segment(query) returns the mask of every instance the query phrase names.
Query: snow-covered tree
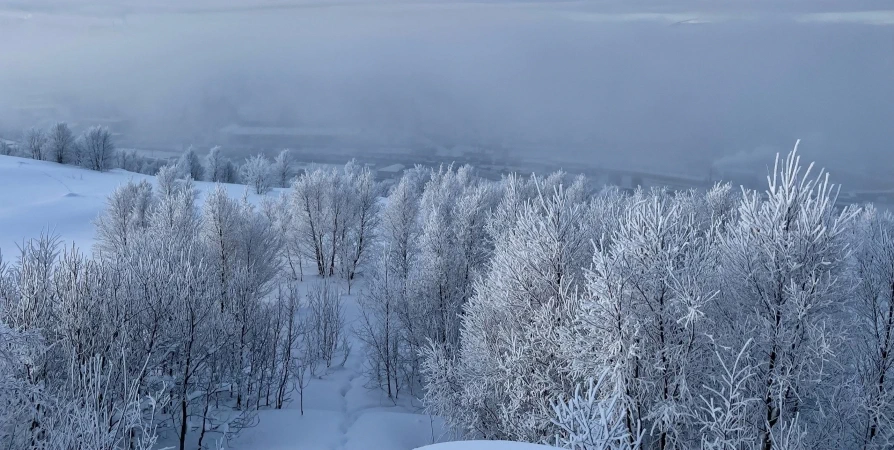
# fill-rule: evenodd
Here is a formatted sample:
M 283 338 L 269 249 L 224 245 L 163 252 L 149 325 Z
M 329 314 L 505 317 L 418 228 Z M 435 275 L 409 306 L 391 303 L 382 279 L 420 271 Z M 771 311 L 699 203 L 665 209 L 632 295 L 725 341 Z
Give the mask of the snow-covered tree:
M 346 181 L 349 188 L 349 210 L 350 216 L 347 221 L 346 234 L 344 238 L 340 257 L 342 266 L 343 277 L 348 281 L 348 291 L 349 295 L 355 277 L 366 259 L 371 245 L 375 238 L 374 234 L 379 222 L 379 201 L 380 189 L 369 167 L 361 167 L 350 162 L 346 167 Z
M 349 350 L 345 336 L 345 316 L 341 294 L 327 281 L 323 281 L 309 289 L 307 296 L 307 304 L 309 311 L 307 326 L 306 330 L 312 354 L 328 368 L 333 364 L 337 350 L 342 351 L 346 359 Z
M 385 263 L 391 272 L 396 274 L 402 279 L 406 280 L 409 276 L 414 254 L 418 249 L 419 226 L 417 220 L 419 201 L 427 181 L 430 177 L 429 171 L 418 166 L 407 171 L 390 193 L 381 214 L 380 238 L 381 250 L 384 254 Z
M 786 158 L 778 158 L 766 194 L 746 192 L 740 203 L 737 222 L 730 225 L 722 238 L 722 298 L 717 302 L 724 345 L 741 349 L 748 338 L 753 342 L 747 349 L 747 361 L 754 366 L 754 375 L 748 382 L 748 395 L 760 399 L 760 404 L 749 421 L 753 428 L 752 433 L 760 433 L 759 444 L 764 450 L 776 448 L 782 443 L 777 439 L 796 420 L 809 430 L 809 446 L 839 448 L 848 444 L 837 439 L 845 436 L 823 412 L 829 408 L 830 395 L 836 391 L 830 368 L 835 355 L 843 351 L 842 317 L 848 287 L 845 282 L 849 251 L 849 230 L 856 212 L 849 208 L 835 209 L 836 191 L 824 173 L 811 177 L 811 166 L 803 169 L 797 152 L 793 150 Z
M 33 443 L 32 436 L 33 424 L 26 420 L 37 403 L 45 401 L 39 387 L 28 382 L 28 375 L 31 358 L 42 350 L 37 332 L 25 333 L 10 327 L 0 319 L 0 400 L 3 406 L 0 410 L 0 444 L 7 448 L 26 448 Z M 6 296 L 10 292 L 2 292 L 0 296 L 0 300 L 10 300 Z
M 14 155 L 16 151 L 16 149 L 11 145 L 5 141 L 1 140 L 0 141 L 0 155 L 7 156 Z
M 372 250 L 371 262 L 366 280 L 367 287 L 360 299 L 362 317 L 358 332 L 367 355 L 367 365 L 371 378 L 391 397 L 397 397 L 406 385 L 412 386 L 418 381 L 418 368 L 411 363 L 418 360 L 405 328 L 406 310 L 410 304 L 410 275 L 418 250 L 419 227 L 417 223 L 418 203 L 430 171 L 417 167 L 407 171 L 392 190 L 381 212 L 378 240 Z
M 117 150 L 117 167 L 130 172 L 143 173 L 145 162 L 145 158 L 138 154 L 136 150 L 130 149 L 125 150 Z
M 280 245 L 280 266 L 284 275 L 292 281 L 304 281 L 304 255 L 302 251 L 302 241 L 296 228 L 295 219 L 290 196 L 282 195 L 275 198 L 265 198 L 261 204 L 263 213 L 277 234 Z
M 584 390 L 577 386 L 573 395 L 567 400 L 554 403 L 555 418 L 553 420 L 560 430 L 554 441 L 558 447 L 578 450 L 635 450 L 640 448 L 642 434 L 630 435 L 623 395 L 616 391 L 606 371 L 597 379 L 589 379 Z M 639 431 L 637 424 L 633 429 Z
M 279 273 L 281 268 L 277 265 L 281 248 L 281 237 L 277 234 L 273 224 L 263 212 L 250 203 L 246 193 L 239 201 L 239 236 L 236 249 L 240 264 L 244 266 L 250 277 L 252 294 L 262 297 L 268 293 L 271 288 L 269 284 Z
M 707 348 L 706 333 L 712 328 L 704 320 L 706 303 L 716 295 L 710 283 L 717 260 L 713 244 L 716 240 L 711 222 L 700 223 L 690 195 L 684 193 L 672 196 L 662 191 L 645 192 L 639 191 L 631 198 L 622 218 L 597 244 L 591 269 L 587 274 L 587 289 L 581 303 L 582 313 L 578 318 L 576 343 L 565 347 L 575 355 L 573 365 L 576 373 L 585 378 L 589 374 L 606 372 L 621 391 L 626 423 L 648 425 L 646 442 L 654 440 L 654 448 L 687 448 L 694 438 L 686 424 L 694 401 L 690 387 L 702 385 L 698 377 Z M 636 435 L 636 430 L 628 429 L 630 435 Z
M 58 163 L 67 163 L 74 160 L 72 153 L 75 146 L 75 138 L 69 126 L 64 122 L 58 122 L 51 128 L 48 139 L 48 148 L 49 158 Z
M 466 435 L 533 442 L 550 441 L 556 434 L 552 404 L 557 395 L 571 395 L 574 382 L 567 374 L 571 362 L 562 358 L 561 328 L 573 320 L 578 301 L 574 293 L 589 255 L 586 243 L 596 237 L 597 230 L 594 210 L 591 204 L 575 203 L 561 185 L 550 192 L 540 191 L 535 199 L 525 201 L 514 222 L 497 237 L 494 253 L 486 274 L 474 287 L 474 293 L 463 311 L 460 346 L 453 371 L 456 377 L 450 384 L 459 388 L 447 405 L 431 401 L 431 392 L 445 392 L 449 388 L 432 384 L 434 374 L 446 370 L 428 363 L 426 372 L 429 383 L 426 389 L 429 406 L 438 414 L 459 413 L 446 419 Z M 429 353 L 429 359 L 440 351 L 436 345 Z M 444 360 L 449 363 L 453 358 L 448 355 Z
M 349 161 L 342 169 L 317 167 L 306 171 L 295 180 L 291 192 L 292 216 L 295 232 L 291 237 L 306 256 L 315 263 L 318 275 L 326 277 L 340 275 L 351 281 L 356 274 L 372 235 L 377 219 L 378 186 L 369 170 Z
M 200 226 L 196 204 L 197 191 L 191 179 L 182 180 L 177 178 L 178 173 L 176 167 L 166 166 L 161 169 L 156 177 L 158 194 L 153 212 L 150 219 L 150 227 L 156 232 L 171 237 L 176 241 L 187 243 L 192 241 L 197 234 Z
M 243 183 L 251 187 L 254 193 L 259 194 L 265 194 L 270 191 L 273 183 L 271 169 L 271 165 L 268 159 L 263 154 L 259 154 L 247 159 L 240 168 L 239 177 Z
M 48 138 L 46 133 L 44 130 L 37 128 L 30 128 L 23 133 L 23 144 L 27 155 L 33 159 L 42 160 L 49 156 L 48 147 Z
M 706 450 L 735 450 L 756 448 L 759 436 L 753 430 L 748 418 L 760 400 L 752 395 L 748 389 L 749 380 L 753 377 L 755 368 L 746 359 L 746 351 L 751 342 L 748 340 L 730 363 L 726 362 L 728 358 L 715 348 L 719 370 L 711 370 L 716 374 L 706 385 L 705 392 L 699 395 L 700 402 L 693 409 L 694 424 L 701 434 L 701 447 Z
M 360 339 L 363 343 L 367 359 L 366 363 L 370 378 L 392 398 L 398 397 L 404 384 L 405 374 L 403 370 L 401 348 L 404 342 L 401 338 L 401 331 L 397 309 L 406 295 L 404 291 L 405 285 L 399 273 L 393 273 L 385 257 L 374 261 L 367 289 L 361 296 L 360 303 L 361 322 L 357 331 Z
M 448 353 L 458 348 L 460 320 L 464 306 L 473 293 L 473 282 L 490 256 L 491 246 L 485 229 L 488 217 L 496 199 L 491 185 L 478 182 L 473 176 L 471 167 L 465 166 L 455 170 L 451 167 L 432 172 L 431 178 L 426 184 L 419 206 L 419 250 L 416 263 L 410 273 L 411 297 L 403 313 L 405 325 L 412 332 L 408 334 L 414 352 L 419 353 L 427 344 L 429 340 L 448 347 Z
M 432 171 L 418 167 L 407 172 L 394 189 L 382 214 L 381 240 L 368 281 L 369 291 L 365 297 L 364 338 L 375 363 L 369 366 L 376 373 L 376 379 L 386 381 L 380 385 L 392 394 L 403 388 L 414 394 L 421 388 L 422 353 L 430 339 L 450 348 L 446 351 L 453 352 L 457 347 L 461 309 L 471 294 L 473 281 L 490 255 L 490 245 L 484 228 L 496 198 L 493 186 L 474 178 L 470 167 Z
M 894 444 L 894 215 L 868 208 L 861 216 L 857 226 L 855 253 L 855 276 L 856 282 L 854 294 L 855 329 L 854 333 L 855 341 L 853 362 L 857 365 L 858 411 L 860 420 L 858 431 L 863 448 L 872 449 L 891 448 Z
M 292 165 L 292 160 L 291 151 L 288 149 L 284 149 L 275 158 L 271 168 L 273 183 L 276 187 L 289 187 L 292 179 L 294 176 L 294 171 Z
M 203 208 L 201 235 L 209 250 L 209 261 L 210 269 L 215 272 L 216 290 L 219 300 L 223 305 L 228 296 L 232 274 L 237 265 L 236 254 L 239 236 L 240 207 L 237 201 L 229 197 L 226 191 L 221 185 L 217 185 L 207 196 Z
M 190 178 L 180 180 L 175 167 L 162 167 L 155 190 L 146 182 L 125 184 L 115 191 L 97 225 L 97 251 L 91 258 L 72 248 L 61 251 L 57 239 L 46 236 L 22 244 L 19 258 L 11 267 L 0 261 L 0 416 L 0 444 L 9 448 L 151 449 L 159 432 L 178 438 L 181 450 L 196 439 L 203 447 L 212 431 L 229 436 L 254 422 L 255 412 L 275 393 L 281 407 L 289 382 L 282 379 L 294 373 L 294 360 L 284 347 L 302 335 L 294 325 L 298 305 L 292 301 L 276 316 L 277 307 L 264 301 L 279 270 L 279 239 L 265 216 L 245 200 L 227 200 L 222 189 L 210 195 L 204 214 L 198 215 L 195 189 Z M 219 274 L 213 237 L 219 228 L 224 232 L 229 267 L 225 289 L 219 289 Z M 213 225 L 220 217 L 235 219 L 218 226 Z
M 112 139 L 112 135 L 108 128 L 101 126 L 94 126 L 85 131 L 78 140 L 78 145 L 82 167 L 98 171 L 105 171 L 111 168 L 116 149 Z
M 239 171 L 235 164 L 229 158 L 225 158 L 223 164 L 222 178 L 219 182 L 230 183 L 237 183 L 241 181 L 240 178 Z
M 132 245 L 134 236 L 143 233 L 148 228 L 150 215 L 154 199 L 152 187 L 148 181 L 143 180 L 138 183 L 131 181 L 117 188 L 108 198 L 106 211 L 96 220 L 97 243 L 95 249 L 100 256 L 111 258 L 123 256 Z
M 297 289 L 297 285 L 292 283 L 278 287 L 273 319 L 273 362 L 271 368 L 274 392 L 274 407 L 279 410 L 284 406 L 290 395 L 296 387 L 303 390 L 303 386 L 295 386 L 295 365 L 293 361 L 299 354 L 301 341 L 304 337 L 301 319 L 298 315 L 299 309 L 302 305 L 301 296 Z M 299 392 L 300 396 L 304 392 Z
M 206 171 L 200 159 L 191 145 L 178 159 L 177 164 L 178 169 L 184 177 L 189 177 L 196 181 L 199 181 L 205 179 Z
M 221 154 L 221 146 L 216 146 L 211 148 L 205 160 L 205 174 L 208 181 L 217 182 L 230 182 L 226 179 L 225 168 L 226 159 Z
M 325 227 L 328 200 L 326 186 L 329 175 L 323 169 L 315 169 L 304 174 L 295 181 L 290 195 L 294 212 L 293 216 L 295 229 L 291 239 L 297 241 L 296 246 L 315 263 L 318 274 L 322 276 L 328 275 L 325 260 L 328 250 L 324 247 L 327 233 Z
M 226 437 L 255 422 L 260 407 L 282 408 L 295 395 L 300 405 L 320 367 L 342 364 L 350 353 L 347 303 L 333 277 L 360 278 L 359 318 L 353 325 L 364 349 L 369 380 L 393 398 L 424 393 L 426 406 L 462 436 L 547 443 L 576 449 L 632 449 L 775 450 L 891 447 L 894 410 L 894 216 L 868 208 L 861 213 L 835 205 L 835 191 L 823 174 L 812 178 L 793 153 L 777 162 L 766 193 L 735 193 L 728 184 L 701 191 L 638 190 L 628 195 L 610 188 L 598 192 L 586 179 L 557 172 L 544 178 L 509 175 L 497 183 L 478 179 L 471 168 L 410 169 L 384 198 L 370 171 L 359 164 L 313 168 L 297 176 L 288 195 L 267 197 L 257 207 L 248 197 L 230 198 L 222 185 L 209 190 L 202 205 L 192 176 L 171 165 L 159 168 L 155 181 L 130 182 L 115 189 L 96 224 L 96 246 L 91 256 L 48 235 L 21 244 L 18 259 L 0 263 L 0 448 L 147 449 L 158 444 L 157 435 L 178 439 L 177 447 L 209 447 L 213 432 Z M 227 182 L 226 160 L 209 154 L 208 178 Z M 304 294 L 301 283 L 305 261 L 321 278 Z

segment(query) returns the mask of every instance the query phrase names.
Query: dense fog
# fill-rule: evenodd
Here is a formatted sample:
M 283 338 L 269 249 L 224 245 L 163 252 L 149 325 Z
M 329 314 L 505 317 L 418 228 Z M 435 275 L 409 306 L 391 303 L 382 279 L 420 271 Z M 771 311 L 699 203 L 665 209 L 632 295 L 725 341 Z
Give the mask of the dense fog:
M 550 158 L 705 175 L 713 161 L 766 165 L 767 155 L 788 150 L 799 137 L 805 154 L 838 172 L 837 180 L 853 184 L 884 178 L 892 162 L 894 87 L 894 10 L 884 10 L 885 2 L 740 1 L 714 2 L 501 2 L 317 2 L 225 0 L 160 1 L 1 0 L 0 9 L 0 137 L 16 138 L 23 128 L 34 125 L 22 111 L 36 104 L 64 104 L 67 120 L 77 123 L 100 117 L 128 118 L 134 125 L 127 144 L 153 146 L 212 145 L 220 127 L 247 120 L 267 125 L 352 128 L 381 143 L 422 139 L 442 145 L 504 145 L 518 153 L 548 153 Z

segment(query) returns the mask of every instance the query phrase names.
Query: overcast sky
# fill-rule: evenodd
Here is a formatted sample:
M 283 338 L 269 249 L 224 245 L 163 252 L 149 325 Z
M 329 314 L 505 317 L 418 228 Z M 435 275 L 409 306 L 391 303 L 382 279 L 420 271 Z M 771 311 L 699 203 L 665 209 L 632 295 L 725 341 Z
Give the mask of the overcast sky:
M 785 150 L 801 137 L 806 155 L 844 171 L 879 177 L 894 164 L 894 7 L 884 10 L 884 2 L 782 0 L 776 1 L 711 1 L 471 2 L 399 1 L 309 2 L 229 0 L 128 0 L 103 2 L 80 0 L 0 0 L 0 99 L 0 129 L 20 128 L 14 108 L 47 94 L 67 96 L 90 111 L 114 111 L 135 119 L 143 133 L 169 141 L 190 141 L 230 120 L 230 110 L 266 121 L 318 126 L 349 126 L 389 133 L 422 134 L 460 141 L 471 137 L 497 142 L 535 142 L 563 158 L 707 170 L 712 161 L 741 161 Z

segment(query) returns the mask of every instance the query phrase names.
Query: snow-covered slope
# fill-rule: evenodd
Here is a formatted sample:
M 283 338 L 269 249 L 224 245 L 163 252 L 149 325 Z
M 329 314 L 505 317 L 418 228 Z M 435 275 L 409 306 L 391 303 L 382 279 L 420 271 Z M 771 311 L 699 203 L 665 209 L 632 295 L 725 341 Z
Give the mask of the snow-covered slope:
M 89 250 L 94 240 L 93 222 L 104 208 L 109 194 L 118 186 L 130 180 L 148 179 L 154 182 L 154 177 L 116 169 L 105 173 L 49 162 L 9 156 L 0 156 L 0 248 L 5 258 L 12 258 L 16 250 L 16 245 L 27 239 L 36 237 L 45 232 L 58 235 L 66 245 L 76 244 L 83 250 Z M 245 185 L 226 185 L 231 196 L 241 196 L 245 191 Z M 197 182 L 201 197 L 214 183 Z M 258 201 L 260 196 L 249 194 L 252 201 Z M 279 195 L 275 192 L 268 195 Z
M 445 434 L 440 421 L 420 412 L 417 404 L 412 404 L 405 399 L 395 403 L 378 391 L 368 389 L 369 381 L 364 371 L 362 348 L 351 332 L 352 350 L 343 367 L 337 367 L 318 375 L 307 388 L 304 403 L 305 414 L 301 414 L 296 400 L 285 409 L 260 411 L 257 425 L 244 431 L 232 442 L 227 443 L 225 447 L 236 450 L 338 450 L 345 449 L 408 450 L 418 448 L 429 450 L 534 450 L 552 448 L 538 445 L 491 441 L 452 442 L 425 446 L 444 439 Z M 0 251 L 6 260 L 16 258 L 17 244 L 46 232 L 58 235 L 65 245 L 75 244 L 87 252 L 94 242 L 94 221 L 105 207 L 107 197 L 115 188 L 129 180 L 147 179 L 155 184 L 154 177 L 118 170 L 102 173 L 66 165 L 9 156 L 0 156 Z M 355 296 L 346 296 L 345 302 L 348 327 L 360 316 Z M 231 196 L 237 197 L 245 194 L 245 185 L 226 185 Z M 214 183 L 196 182 L 201 199 Z M 258 202 L 263 196 L 248 194 L 251 201 Z M 281 189 L 267 195 L 281 195 Z M 363 286 L 356 286 L 355 293 L 361 291 Z
M 444 434 L 440 422 L 420 413 L 417 405 L 408 404 L 406 399 L 394 403 L 379 391 L 367 389 L 369 381 L 363 370 L 363 350 L 350 331 L 352 350 L 343 367 L 336 367 L 318 374 L 306 389 L 303 417 L 297 403 L 297 393 L 292 395 L 293 402 L 284 409 L 260 411 L 257 426 L 246 429 L 232 442 L 224 443 L 226 448 L 237 450 L 322 450 L 355 449 L 409 450 L 439 441 Z M 130 180 L 150 179 L 155 185 L 153 177 L 118 170 L 102 173 L 54 163 L 0 155 L 0 250 L 6 260 L 16 258 L 16 244 L 48 231 L 59 236 L 67 246 L 73 242 L 87 252 L 94 242 L 93 222 L 104 208 L 107 196 L 118 186 Z M 359 315 L 355 296 L 346 296 L 345 301 L 347 323 L 349 328 Z M 230 195 L 236 197 L 243 195 L 246 187 L 239 185 L 226 185 Z M 213 183 L 197 182 L 201 198 L 212 187 Z M 262 196 L 249 194 L 250 201 L 259 202 Z M 357 286 L 353 292 L 359 292 L 363 286 Z M 275 191 L 267 195 L 278 195 L 282 192 Z

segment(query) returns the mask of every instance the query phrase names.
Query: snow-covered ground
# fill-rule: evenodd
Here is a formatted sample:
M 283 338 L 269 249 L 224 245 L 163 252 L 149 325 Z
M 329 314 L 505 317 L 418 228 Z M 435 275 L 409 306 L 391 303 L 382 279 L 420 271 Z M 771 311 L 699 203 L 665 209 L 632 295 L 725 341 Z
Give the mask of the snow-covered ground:
M 396 404 L 378 391 L 367 388 L 368 380 L 363 371 L 363 352 L 352 333 L 352 349 L 343 367 L 337 367 L 317 376 L 306 388 L 303 417 L 300 412 L 296 392 L 291 403 L 286 409 L 260 411 L 258 425 L 246 430 L 225 448 L 239 450 L 326 450 L 357 449 L 410 450 L 436 442 L 445 435 L 438 421 L 420 412 L 418 406 L 404 400 Z M 54 163 L 0 155 L 0 250 L 6 260 L 15 258 L 17 251 L 16 244 L 48 231 L 57 235 L 67 245 L 74 243 L 84 250 L 88 250 L 94 241 L 93 221 L 103 209 L 108 195 L 118 186 L 132 179 L 153 178 L 119 170 L 102 173 Z M 346 320 L 349 328 L 358 316 L 356 296 L 346 296 Z M 246 187 L 239 185 L 227 185 L 231 196 L 242 196 Z M 214 184 L 206 182 L 197 182 L 201 198 Z M 251 201 L 260 201 L 260 196 L 249 194 Z M 355 294 L 363 287 L 355 287 Z M 267 195 L 280 195 L 276 192 Z
M 260 411 L 258 425 L 245 431 L 228 447 L 236 450 L 373 450 L 410 450 L 442 440 L 444 433 L 440 421 L 419 411 L 419 406 L 403 401 L 395 403 L 380 391 L 367 388 L 369 381 L 363 370 L 363 354 L 356 337 L 352 334 L 351 351 L 343 367 L 337 367 L 311 381 L 305 392 L 304 415 L 300 413 L 297 393 L 292 395 L 293 400 L 289 406 L 281 410 Z M 343 297 L 346 308 L 346 320 L 349 330 L 360 316 L 354 295 Z M 354 293 L 359 292 L 363 286 L 355 286 Z M 492 450 L 517 450 L 503 447 Z
M 420 450 L 543 450 L 552 449 L 555 447 L 534 444 L 502 441 L 464 441 L 460 442 L 450 442 L 435 444 L 417 449 Z
M 84 250 L 90 249 L 94 241 L 94 230 L 93 223 L 105 206 L 108 195 L 118 186 L 130 180 L 155 179 L 149 176 L 116 169 L 105 173 L 49 162 L 9 156 L 0 156 L 0 250 L 6 258 L 14 256 L 16 245 L 25 240 L 38 237 L 42 233 L 56 234 L 66 244 L 74 243 Z M 226 185 L 231 197 L 241 197 L 245 191 L 245 185 Z M 197 182 L 201 198 L 214 184 L 206 182 Z M 261 197 L 249 193 L 250 200 L 258 201 Z M 275 192 L 268 195 L 279 195 Z

